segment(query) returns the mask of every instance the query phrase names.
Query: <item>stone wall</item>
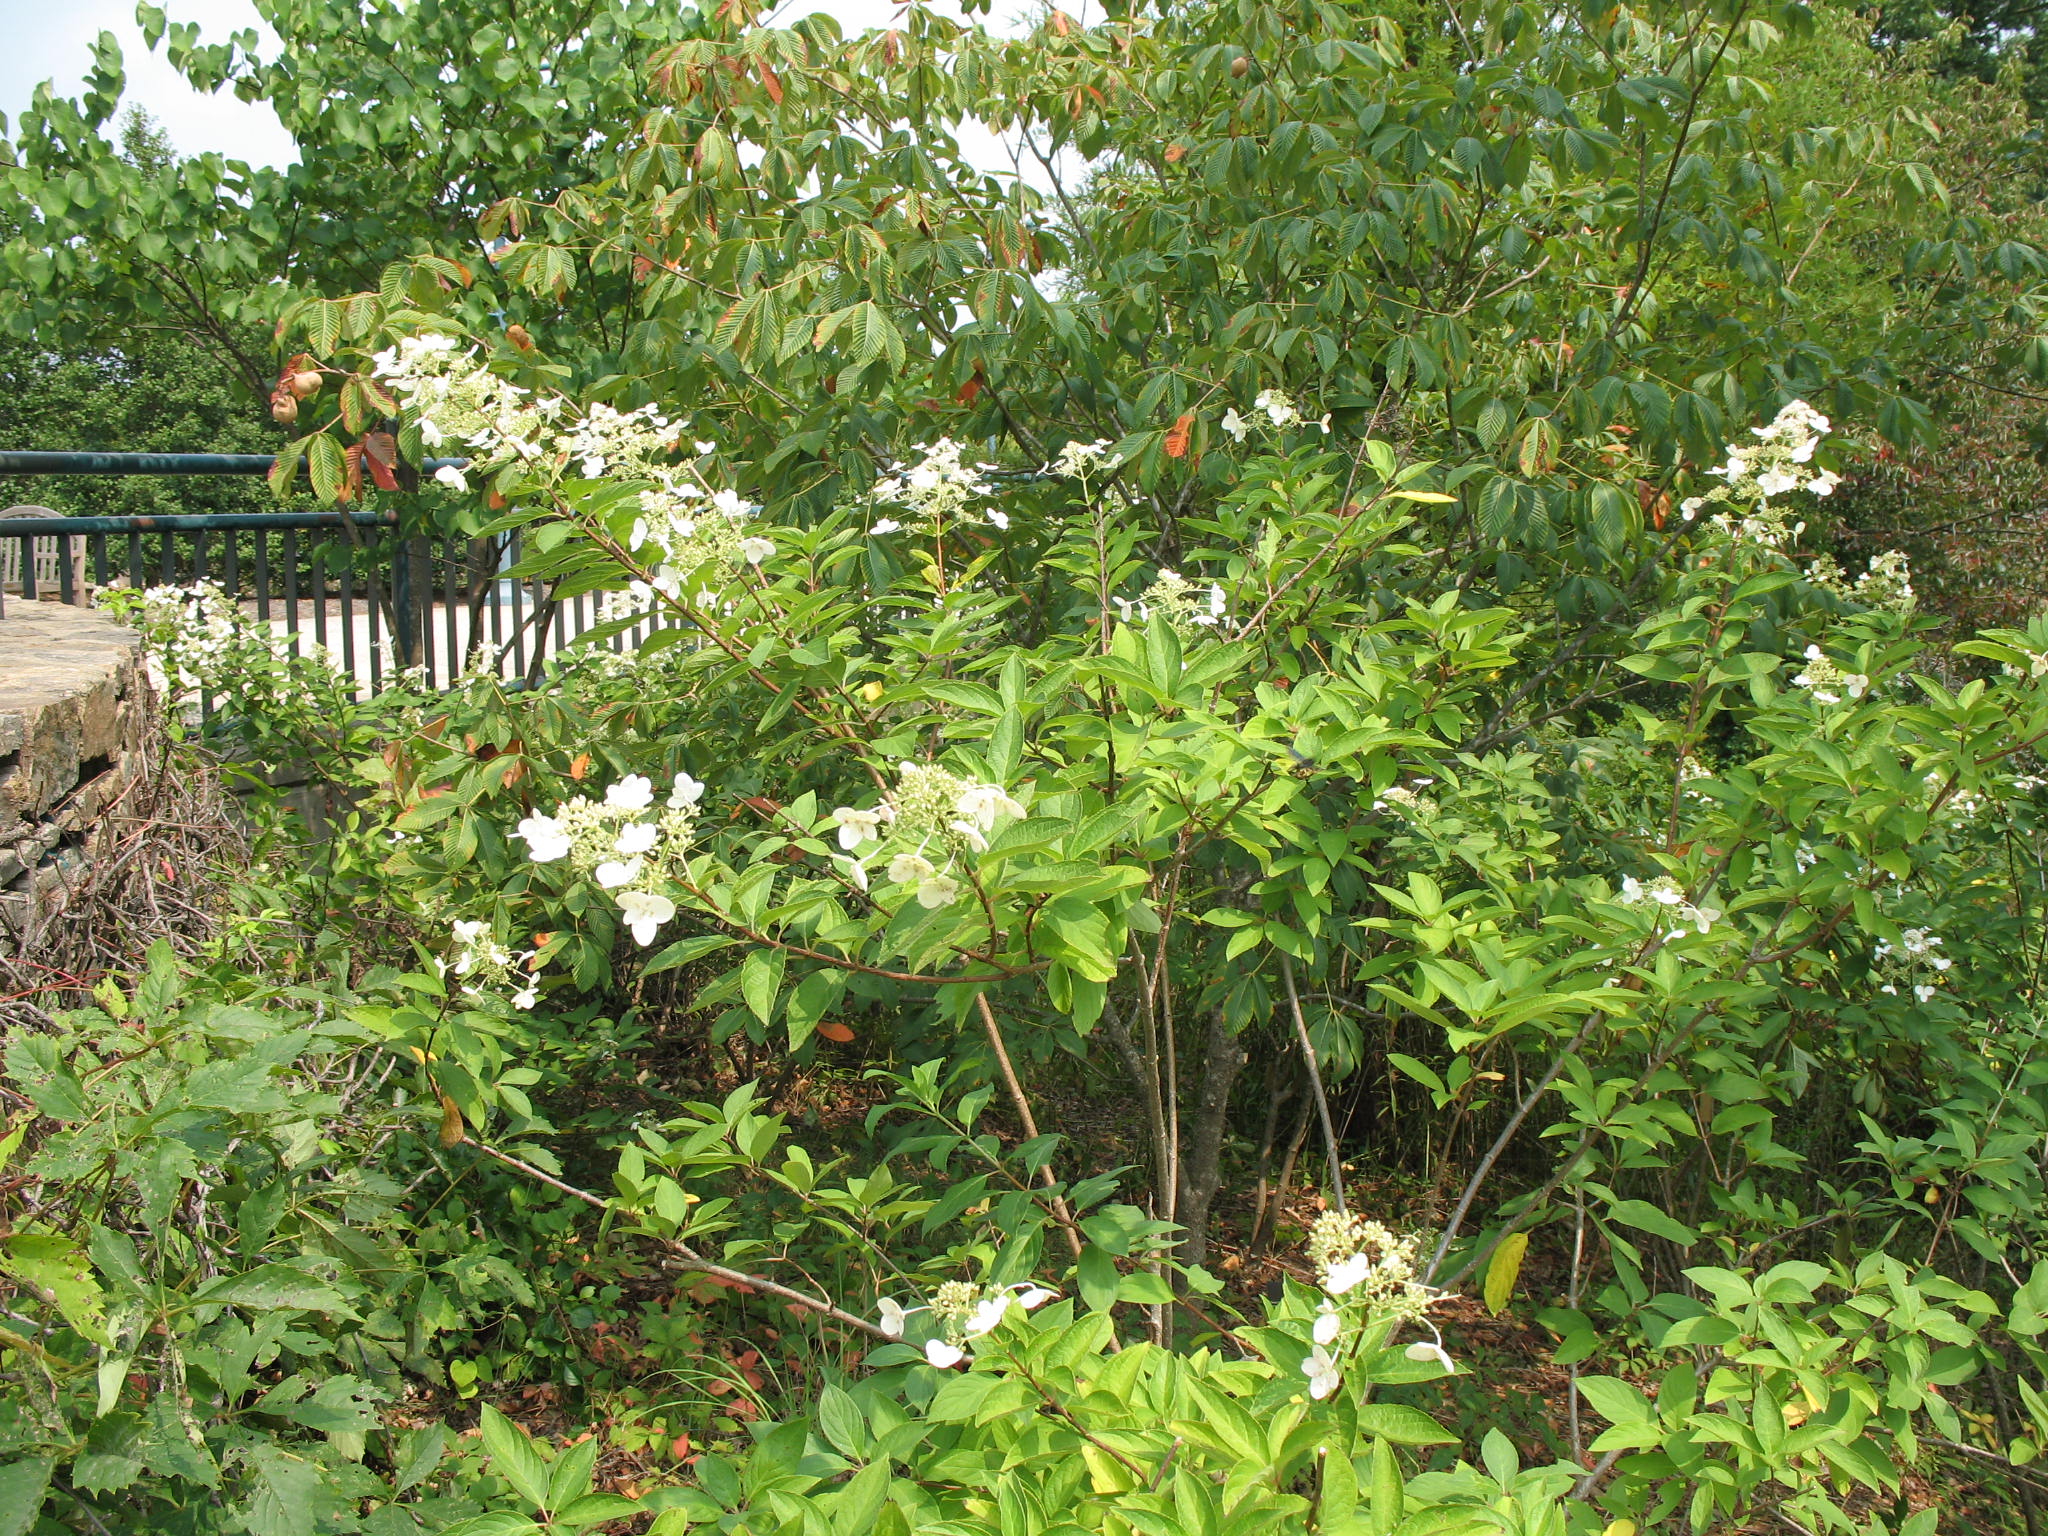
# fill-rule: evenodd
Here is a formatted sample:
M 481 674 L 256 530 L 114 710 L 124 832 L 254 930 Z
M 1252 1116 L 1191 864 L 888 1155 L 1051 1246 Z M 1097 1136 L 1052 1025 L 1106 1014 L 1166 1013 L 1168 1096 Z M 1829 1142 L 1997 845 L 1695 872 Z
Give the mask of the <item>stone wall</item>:
M 15 954 L 24 934 L 60 910 L 81 872 L 91 826 L 147 767 L 141 736 L 148 720 L 147 685 L 136 632 L 91 609 L 15 599 L 0 616 L 0 955 Z

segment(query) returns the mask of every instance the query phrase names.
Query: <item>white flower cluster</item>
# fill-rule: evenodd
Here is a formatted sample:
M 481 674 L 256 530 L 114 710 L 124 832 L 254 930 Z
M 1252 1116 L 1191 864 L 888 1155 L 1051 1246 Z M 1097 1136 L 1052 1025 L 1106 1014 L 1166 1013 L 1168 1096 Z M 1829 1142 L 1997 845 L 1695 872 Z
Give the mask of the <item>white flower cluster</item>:
M 1878 554 L 1869 561 L 1865 572 L 1852 581 L 1832 557 L 1824 553 L 1816 557 L 1806 573 L 1809 582 L 1863 607 L 1905 615 L 1913 610 L 1917 598 L 1912 586 L 1908 557 L 1901 551 L 1893 550 Z
M 1412 820 L 1425 821 L 1434 819 L 1439 813 L 1440 808 L 1435 800 L 1419 792 L 1435 783 L 1431 776 L 1413 780 L 1413 786 L 1392 785 L 1373 801 L 1372 809 L 1377 812 L 1396 810 Z
M 985 851 L 1000 819 L 1024 817 L 1026 809 L 999 786 L 964 779 L 937 765 L 906 761 L 900 764 L 897 790 L 874 808 L 838 807 L 828 819 L 841 849 L 853 856 L 838 859 L 853 884 L 863 891 L 869 890 L 868 863 L 897 845 L 885 867 L 891 883 L 915 887 L 915 900 L 928 911 L 943 908 L 958 900 L 966 886 L 953 872 L 959 856 Z
M 1938 953 L 1943 944 L 1942 938 L 1925 928 L 1909 928 L 1902 931 L 1898 945 L 1882 941 L 1873 952 L 1878 971 L 1884 979 L 1879 989 L 1883 994 L 1897 996 L 1901 986 L 1909 986 L 1917 1001 L 1924 1003 L 1931 1001 L 1954 963 L 1948 956 Z
M 941 1284 L 929 1302 L 906 1307 L 894 1299 L 884 1297 L 877 1302 L 881 1329 L 888 1337 L 902 1339 L 911 1328 L 910 1318 L 926 1313 L 937 1326 L 937 1332 L 922 1344 L 928 1363 L 945 1370 L 965 1361 L 967 1343 L 996 1329 L 1013 1303 L 1029 1311 L 1055 1298 L 1055 1293 L 1030 1281 L 985 1288 L 972 1282 L 951 1281 Z
M 1804 521 L 1788 523 L 1784 513 L 1771 505 L 1771 498 L 1799 490 L 1822 497 L 1832 494 L 1841 479 L 1833 471 L 1808 467 L 1821 441 L 1831 427 L 1828 419 L 1802 401 L 1794 400 L 1781 409 L 1770 425 L 1751 429 L 1758 444 L 1727 447 L 1727 461 L 1706 471 L 1725 480 L 1725 484 L 1681 503 L 1681 514 L 1688 522 L 1720 505 L 1730 510 L 1714 513 L 1713 522 L 1733 538 L 1783 552 L 1804 530 Z
M 1870 689 L 1870 679 L 1866 674 L 1844 672 L 1816 645 L 1809 644 L 1804 651 L 1806 667 L 1790 680 L 1795 686 L 1810 690 L 1815 701 L 1830 706 L 1840 704 L 1845 697 L 1851 701 L 1861 700 Z
M 1092 442 L 1072 440 L 1064 445 L 1054 461 L 1046 466 L 1046 472 L 1068 479 L 1088 479 L 1099 471 L 1114 468 L 1118 460 L 1108 439 L 1099 439 Z
M 1312 1226 L 1307 1243 L 1308 1257 L 1324 1293 L 1311 1332 L 1313 1347 L 1301 1365 L 1313 1400 L 1328 1397 L 1340 1386 L 1347 1327 L 1353 1340 L 1370 1324 L 1421 1322 L 1435 1330 L 1425 1313 L 1437 1294 L 1421 1281 L 1422 1239 L 1419 1234 L 1397 1235 L 1381 1223 L 1352 1214 L 1324 1213 Z M 1434 1360 L 1449 1372 L 1457 1369 L 1437 1335 L 1435 1341 L 1409 1345 L 1405 1354 L 1414 1360 Z
M 711 442 L 694 442 L 695 461 L 681 468 L 669 461 L 682 445 L 683 427 L 651 404 L 623 411 L 601 401 L 577 412 L 564 397 L 536 394 L 497 376 L 445 335 L 408 337 L 375 358 L 375 372 L 418 420 L 424 443 L 459 445 L 471 453 L 467 467 L 442 466 L 436 480 L 459 491 L 507 464 L 518 463 L 539 474 L 652 482 L 639 498 L 639 514 L 626 541 L 654 574 L 607 601 L 605 618 L 626 618 L 652 610 L 656 596 L 681 599 L 683 577 L 707 570 L 722 582 L 746 564 L 759 565 L 775 553 L 773 540 L 745 533 L 743 525 L 757 510 L 729 489 L 711 490 L 698 464 L 715 450 Z M 708 605 L 715 597 L 706 585 L 692 599 Z
M 1707 934 L 1724 913 L 1719 909 L 1695 904 L 1689 901 L 1684 890 L 1670 876 L 1661 876 L 1647 884 L 1630 875 L 1622 880 L 1618 899 L 1628 906 L 1651 905 L 1667 908 L 1680 924 L 1691 924 L 1701 936 Z M 1686 930 L 1681 926 L 1669 930 L 1668 938 L 1681 938 Z
M 1220 584 L 1211 583 L 1205 592 L 1174 570 L 1162 568 L 1154 582 L 1134 600 L 1112 596 L 1123 623 L 1149 622 L 1156 617 L 1173 628 L 1184 638 L 1191 638 L 1201 630 L 1223 630 L 1229 627 L 1226 596 Z
M 994 465 L 965 463 L 963 446 L 947 436 L 930 445 L 919 445 L 924 458 L 914 465 L 892 464 L 890 476 L 877 482 L 871 493 L 874 501 L 904 508 L 905 518 L 886 517 L 875 522 L 870 531 L 876 536 L 909 528 L 921 532 L 941 530 L 950 522 L 983 521 L 1001 530 L 1009 528 L 1008 514 L 981 504 L 994 495 L 994 487 L 983 477 Z
M 452 924 L 452 941 L 447 959 L 435 962 L 439 973 L 460 978 L 462 994 L 478 1000 L 511 988 L 511 1004 L 521 1010 L 531 1009 L 537 1000 L 537 985 L 530 975 L 535 968 L 536 950 L 513 952 L 498 940 L 489 922 L 460 919 Z
M 580 796 L 559 806 L 550 814 L 532 813 L 522 820 L 513 834 L 527 844 L 529 856 L 536 864 L 562 860 L 614 895 L 624 919 L 638 945 L 650 945 L 660 926 L 675 917 L 675 901 L 656 888 L 674 876 L 686 855 L 705 786 L 685 773 L 678 775 L 664 807 L 655 808 L 653 784 L 645 775 L 630 775 L 609 786 L 602 801 Z
M 1305 418 L 1298 405 L 1286 391 L 1268 388 L 1257 395 L 1253 411 L 1264 414 L 1274 429 L 1281 430 L 1300 424 Z M 1241 416 L 1234 406 L 1225 411 L 1220 423 L 1222 428 L 1235 442 L 1243 443 L 1254 424 L 1253 420 Z M 1331 414 L 1325 413 L 1315 424 L 1322 433 L 1328 434 L 1331 428 Z
M 299 659 L 319 669 L 346 676 L 337 659 L 318 644 L 275 633 L 269 625 L 244 614 L 216 583 L 201 581 L 188 586 L 155 586 L 139 592 L 122 586 L 103 589 L 94 600 L 142 632 L 145 668 L 152 687 L 168 704 L 188 700 L 201 693 L 219 693 L 245 687 L 248 679 L 236 676 L 253 666 L 274 672 L 271 664 Z

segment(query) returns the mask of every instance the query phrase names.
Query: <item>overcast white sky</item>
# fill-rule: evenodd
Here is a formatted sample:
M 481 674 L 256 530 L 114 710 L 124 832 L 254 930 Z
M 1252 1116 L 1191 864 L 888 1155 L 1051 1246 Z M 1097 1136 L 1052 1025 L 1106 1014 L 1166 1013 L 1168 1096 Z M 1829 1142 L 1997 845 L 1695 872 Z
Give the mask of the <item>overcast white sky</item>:
M 227 91 L 209 97 L 192 90 L 161 56 L 146 49 L 135 21 L 133 0 L 0 0 L 0 19 L 6 23 L 7 43 L 0 51 L 0 109 L 12 127 L 39 83 L 51 79 L 60 95 L 79 96 L 93 41 L 102 30 L 114 32 L 122 48 L 128 80 L 127 101 L 139 104 L 162 123 L 177 151 L 188 154 L 215 151 L 256 164 L 285 165 L 293 158 L 293 145 L 266 104 L 244 104 Z M 172 22 L 198 22 L 204 42 L 225 41 L 231 32 L 256 26 L 269 41 L 251 0 L 163 0 Z M 898 7 L 895 0 L 787 0 L 775 18 L 780 22 L 821 9 L 835 15 L 848 32 L 885 24 Z M 991 141 L 984 146 L 962 144 L 979 163 L 1008 169 L 1009 161 Z M 997 19 L 1022 8 L 998 2 Z

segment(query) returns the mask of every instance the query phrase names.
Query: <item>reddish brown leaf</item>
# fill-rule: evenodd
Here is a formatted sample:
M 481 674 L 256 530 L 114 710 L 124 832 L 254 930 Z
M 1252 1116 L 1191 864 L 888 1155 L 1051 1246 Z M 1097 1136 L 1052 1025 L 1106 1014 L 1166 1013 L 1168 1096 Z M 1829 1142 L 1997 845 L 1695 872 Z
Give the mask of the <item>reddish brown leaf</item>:
M 836 1022 L 824 1022 L 817 1026 L 816 1033 L 827 1040 L 842 1044 L 851 1042 L 855 1037 L 854 1031 L 846 1025 Z
M 774 103 L 780 105 L 784 98 L 783 88 L 775 72 L 764 58 L 758 62 L 758 69 L 762 84 Z
M 983 381 L 978 372 L 964 382 L 955 395 L 959 403 L 970 404 L 977 398 L 983 386 Z
M 1190 443 L 1194 416 L 1191 412 L 1178 418 L 1174 427 L 1165 435 L 1164 450 L 1168 457 L 1178 459 L 1186 456 Z
M 1069 17 L 1062 11 L 1055 8 L 1051 16 L 1051 23 L 1055 31 L 1062 37 L 1070 35 L 1072 30 L 1072 24 Z
M 1188 151 L 1184 145 L 1176 143 L 1168 146 L 1165 152 L 1165 157 L 1168 163 L 1177 163 L 1184 159 Z
M 569 776 L 575 781 L 581 781 L 586 777 L 590 769 L 592 762 L 591 754 L 586 752 L 578 755 L 572 762 L 569 769 Z

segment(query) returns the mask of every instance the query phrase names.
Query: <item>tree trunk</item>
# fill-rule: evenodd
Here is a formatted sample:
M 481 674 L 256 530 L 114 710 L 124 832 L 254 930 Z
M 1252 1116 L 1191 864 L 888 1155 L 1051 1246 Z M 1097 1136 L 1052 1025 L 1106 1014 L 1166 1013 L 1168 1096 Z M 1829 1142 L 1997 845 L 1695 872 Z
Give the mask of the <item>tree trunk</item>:
M 1221 1182 L 1221 1155 L 1226 1132 L 1231 1089 L 1247 1057 L 1219 1008 L 1210 1012 L 1203 1038 L 1200 1092 L 1188 1116 L 1180 1176 L 1177 1219 L 1184 1229 L 1179 1251 L 1183 1263 L 1198 1264 L 1206 1261 L 1210 1207 Z

